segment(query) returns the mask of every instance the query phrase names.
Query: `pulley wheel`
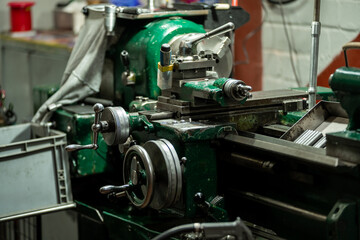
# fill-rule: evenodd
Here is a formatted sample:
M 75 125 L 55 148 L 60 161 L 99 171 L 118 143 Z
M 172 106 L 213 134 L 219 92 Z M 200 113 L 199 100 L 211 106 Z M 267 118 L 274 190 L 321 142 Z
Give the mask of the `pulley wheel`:
M 153 194 L 151 202 L 149 206 L 155 209 L 160 209 L 169 207 L 178 201 L 180 197 L 182 189 L 182 173 L 180 164 L 178 156 L 172 144 L 168 140 L 164 139 L 154 140 L 149 141 L 144 144 L 144 148 L 147 152 L 151 160 L 154 167 L 155 177 L 156 175 L 154 186 Z

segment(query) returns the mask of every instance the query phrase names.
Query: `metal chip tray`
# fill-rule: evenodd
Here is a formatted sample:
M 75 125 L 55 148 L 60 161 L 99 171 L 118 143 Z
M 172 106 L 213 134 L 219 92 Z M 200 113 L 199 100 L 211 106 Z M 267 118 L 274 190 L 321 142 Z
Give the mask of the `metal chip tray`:
M 37 125 L 28 123 L 7 127 L 0 127 L 0 221 L 5 221 L 17 218 L 55 211 L 74 207 L 71 190 L 69 168 L 67 154 L 65 150 L 66 140 L 66 135 L 60 131 L 51 130 L 47 127 Z
M 317 148 L 326 148 L 326 134 L 335 132 L 344 131 L 347 126 L 349 121 L 345 110 L 341 107 L 340 103 L 335 102 L 321 101 L 308 112 L 285 133 L 280 138 L 287 140 L 292 141 L 299 144 L 316 147 Z

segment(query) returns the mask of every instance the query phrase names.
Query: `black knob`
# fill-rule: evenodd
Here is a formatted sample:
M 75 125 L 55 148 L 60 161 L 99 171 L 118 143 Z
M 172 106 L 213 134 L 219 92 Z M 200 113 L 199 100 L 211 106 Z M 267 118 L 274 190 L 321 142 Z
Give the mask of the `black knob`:
M 195 203 L 200 204 L 206 203 L 205 202 L 205 197 L 203 193 L 199 192 L 194 195 L 194 199 Z
M 162 44 L 161 49 L 161 51 L 166 52 L 170 52 L 171 48 L 169 44 Z

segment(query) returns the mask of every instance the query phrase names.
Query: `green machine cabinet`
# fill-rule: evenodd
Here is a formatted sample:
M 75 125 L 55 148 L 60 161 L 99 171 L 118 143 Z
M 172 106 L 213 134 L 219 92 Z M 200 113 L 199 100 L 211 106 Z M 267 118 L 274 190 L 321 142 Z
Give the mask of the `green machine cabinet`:
M 360 143 L 360 68 L 348 67 L 348 63 L 346 51 L 349 49 L 360 49 L 360 42 L 351 42 L 344 45 L 343 47 L 345 58 L 346 67 L 342 67 L 336 70 L 334 74 L 332 74 L 329 80 L 329 84 L 340 102 L 342 107 L 346 110 L 349 118 L 349 123 L 346 131 L 333 133 L 327 135 L 328 142 L 327 153 L 329 155 L 334 156 L 353 162 L 360 163 L 360 157 L 359 149 Z
M 68 142 L 72 142 L 85 145 L 91 143 L 92 139 L 92 134 L 89 130 L 93 124 L 94 118 L 94 113 L 91 106 L 83 106 L 76 105 L 65 107 L 56 111 L 52 119 L 52 121 L 56 122 L 56 129 L 67 133 Z M 87 149 L 69 154 L 70 158 L 70 165 L 73 176 L 78 176 L 78 177 L 111 171 L 111 163 L 106 159 L 109 153 L 108 148 L 101 135 L 100 136 L 98 142 L 99 147 L 97 151 Z

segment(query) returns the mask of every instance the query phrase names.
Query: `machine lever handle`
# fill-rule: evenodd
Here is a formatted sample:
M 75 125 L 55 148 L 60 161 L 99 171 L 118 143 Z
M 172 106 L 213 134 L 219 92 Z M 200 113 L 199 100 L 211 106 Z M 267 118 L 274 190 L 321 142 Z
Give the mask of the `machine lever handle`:
M 227 32 L 232 31 L 235 27 L 234 23 L 230 22 L 229 22 L 225 24 L 204 34 L 199 36 L 198 38 L 193 38 L 195 39 L 190 40 L 189 44 L 192 45 L 193 45 L 199 42 L 204 39 L 213 37 L 218 35 L 223 34 Z
M 96 103 L 93 107 L 95 114 L 94 124 L 92 126 L 93 137 L 93 141 L 92 144 L 84 145 L 72 144 L 65 147 L 66 151 L 75 151 L 83 149 L 94 149 L 94 150 L 98 149 L 98 136 L 99 132 L 104 128 L 101 126 L 106 126 L 107 128 L 107 123 L 105 122 L 100 122 L 101 114 L 104 109 L 104 107 L 102 104 L 98 103 Z
M 129 68 L 130 64 L 129 55 L 127 51 L 125 50 L 124 49 L 121 53 L 121 59 L 123 64 L 127 71 Z
M 198 43 L 204 39 L 208 39 L 218 35 L 223 34 L 227 32 L 232 31 L 235 27 L 234 23 L 230 22 L 229 22 L 225 24 L 204 34 L 199 34 L 195 36 L 191 36 L 188 38 L 181 41 L 180 46 L 183 55 L 191 55 Z
M 91 144 L 85 145 L 72 144 L 67 146 L 66 145 L 65 150 L 71 152 L 71 151 L 75 151 L 83 149 L 92 149 L 96 150 L 98 147 L 98 145 Z
M 103 194 L 108 194 L 112 192 L 121 192 L 126 191 L 132 188 L 133 186 L 129 184 L 125 184 L 120 186 L 108 185 L 104 186 L 99 189 L 100 193 Z
M 95 115 L 94 124 L 92 125 L 93 137 L 93 141 L 92 145 L 96 146 L 95 150 L 96 149 L 98 148 L 98 135 L 101 130 L 102 130 L 101 127 L 102 126 L 100 123 L 101 114 L 104 109 L 104 107 L 102 104 L 98 103 L 96 103 L 93 107 L 94 113 L 95 111 Z

